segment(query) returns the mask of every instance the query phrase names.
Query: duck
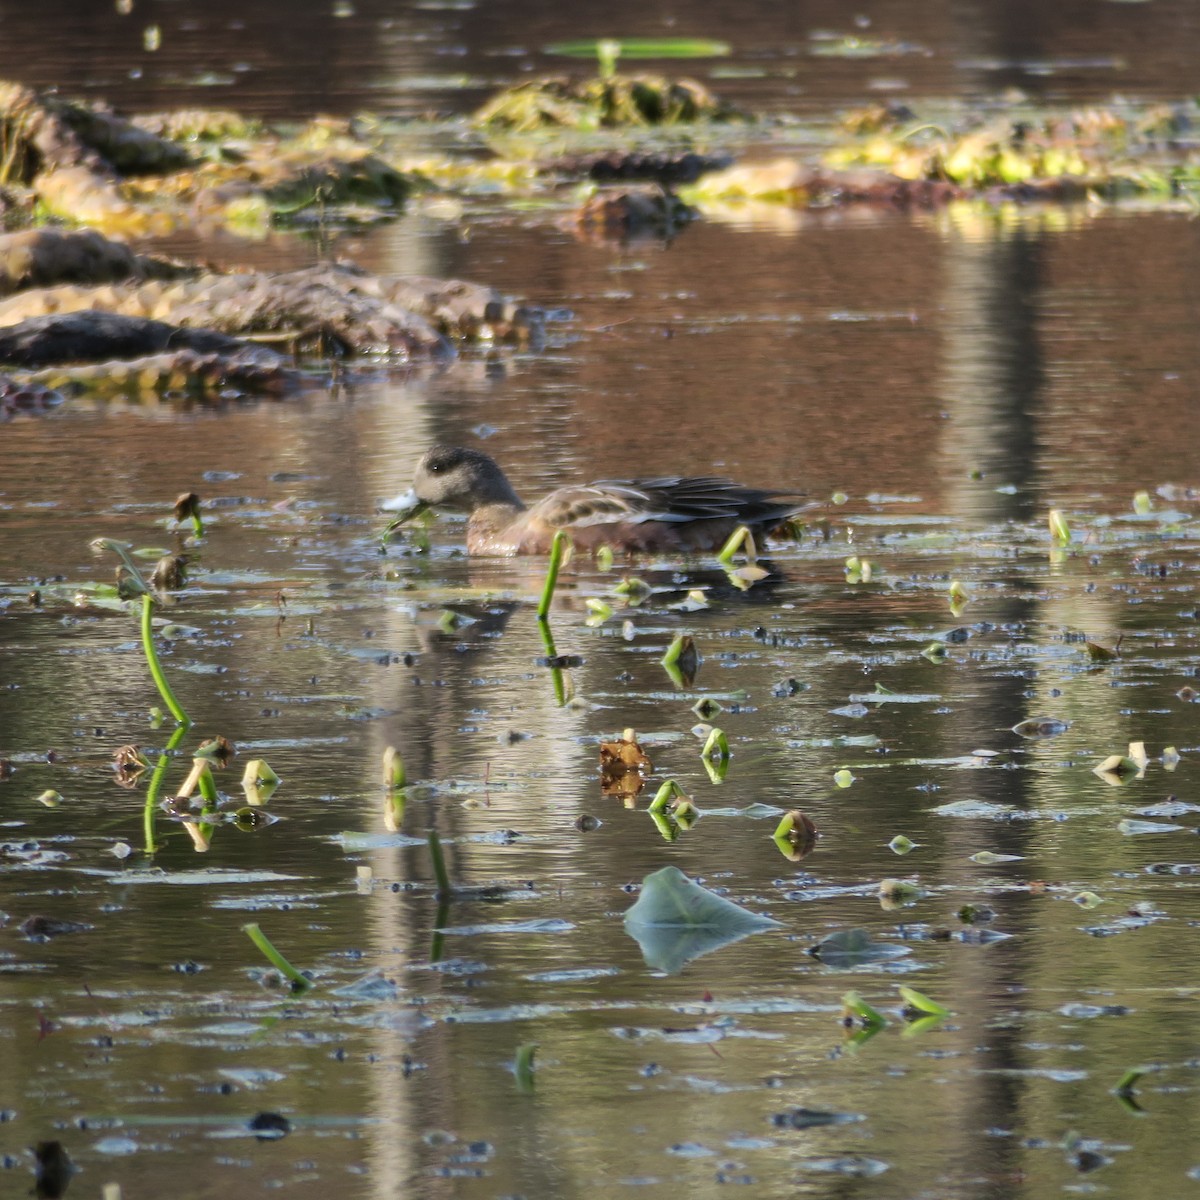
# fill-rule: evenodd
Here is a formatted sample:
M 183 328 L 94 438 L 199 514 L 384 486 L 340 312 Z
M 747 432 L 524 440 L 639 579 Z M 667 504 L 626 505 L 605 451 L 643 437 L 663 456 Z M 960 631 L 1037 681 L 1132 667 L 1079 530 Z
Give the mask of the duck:
M 752 488 L 715 476 L 672 476 L 640 480 L 601 480 L 588 484 L 559 487 L 529 507 L 521 500 L 496 460 L 480 450 L 437 444 L 425 452 L 416 467 L 412 488 L 379 507 L 397 514 L 388 531 L 432 507 L 467 512 L 467 550 L 469 555 L 548 555 L 556 532 L 563 529 L 578 549 L 593 553 L 603 547 L 622 554 L 700 554 L 718 549 L 740 525 L 759 536 L 784 524 L 803 508 L 802 494 Z

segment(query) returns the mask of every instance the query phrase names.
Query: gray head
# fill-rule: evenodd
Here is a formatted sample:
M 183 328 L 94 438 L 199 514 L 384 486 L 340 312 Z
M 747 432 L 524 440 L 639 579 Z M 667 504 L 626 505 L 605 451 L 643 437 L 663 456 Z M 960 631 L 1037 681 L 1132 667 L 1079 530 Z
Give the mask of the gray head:
M 404 513 L 398 520 L 405 520 L 430 507 L 443 507 L 469 512 L 485 505 L 497 504 L 510 505 L 520 510 L 524 507 L 499 466 L 487 454 L 471 449 L 440 445 L 427 450 L 417 465 L 412 488 L 408 492 L 380 506 L 385 510 Z

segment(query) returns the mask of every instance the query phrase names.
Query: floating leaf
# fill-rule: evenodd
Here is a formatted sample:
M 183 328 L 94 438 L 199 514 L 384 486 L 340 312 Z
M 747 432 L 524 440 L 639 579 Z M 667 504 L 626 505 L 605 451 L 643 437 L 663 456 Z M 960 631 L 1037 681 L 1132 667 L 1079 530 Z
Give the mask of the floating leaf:
M 677 687 L 691 687 L 701 661 L 692 636 L 684 634 L 677 634 L 661 660 L 662 665 Z
M 595 627 L 602 624 L 612 616 L 613 612 L 612 606 L 599 598 L 591 597 L 585 601 L 589 614 L 584 623 L 590 627 Z
M 709 601 L 704 591 L 700 589 L 692 589 L 685 595 L 684 599 L 667 607 L 676 611 L 685 612 L 701 611 L 710 607 Z
M 652 58 L 694 58 L 727 56 L 731 51 L 728 43 L 710 39 L 679 37 L 658 38 L 578 39 L 555 43 L 544 47 L 546 54 L 579 58 L 596 58 L 610 53 L 623 58 L 647 59 Z
M 625 930 L 639 943 L 647 965 L 670 974 L 677 972 L 689 961 L 754 933 L 779 926 L 779 922 L 752 912 L 712 892 L 689 879 L 677 867 L 669 866 L 645 876 L 638 901 L 624 915 Z
M 981 851 L 969 856 L 970 861 L 983 865 L 992 865 L 1023 860 L 1023 856 L 1007 854 L 1000 854 L 988 851 Z
M 887 910 L 908 906 L 917 902 L 924 894 L 923 888 L 911 881 L 892 878 L 885 878 L 880 882 L 878 894 L 881 906 Z
M 1153 510 L 1153 503 L 1149 492 L 1143 490 L 1136 493 L 1133 498 L 1132 505 L 1134 512 L 1140 515 L 1149 515 Z
M 816 826 L 809 817 L 799 810 L 792 810 L 783 816 L 772 836 L 781 853 L 791 861 L 799 861 L 811 852 L 818 836 Z
M 842 768 L 835 773 L 834 777 L 834 781 L 837 787 L 845 789 L 850 787 L 856 778 L 848 768 Z
M 631 797 L 636 796 L 645 786 L 644 777 L 652 772 L 652 764 L 637 741 L 634 729 L 625 729 L 623 738 L 600 743 L 599 749 L 602 790 L 604 794 Z
M 1059 545 L 1067 545 L 1071 539 L 1071 534 L 1068 522 L 1060 510 L 1052 509 L 1048 514 L 1048 525 L 1052 539 Z
M 917 844 L 904 835 L 897 835 L 888 844 L 888 848 L 898 855 L 906 855 L 916 848 Z
M 1093 769 L 1093 773 L 1102 778 L 1112 786 L 1120 786 L 1143 774 L 1143 768 L 1133 759 L 1126 756 L 1112 755 L 1105 759 Z
M 727 737 L 721 729 L 713 727 L 710 731 L 701 752 L 701 757 L 707 761 L 727 762 L 731 755 Z
M 1012 732 L 1022 737 L 1029 738 L 1046 738 L 1058 735 L 1070 728 L 1070 722 L 1055 718 L 1032 718 L 1020 722 L 1012 728 Z
M 851 968 L 867 964 L 888 961 L 909 955 L 911 951 L 909 947 L 873 941 L 867 931 L 861 928 L 854 928 L 835 932 L 824 939 L 810 950 L 811 955 L 827 966 L 838 969 Z
M 1180 755 L 1176 747 L 1172 746 L 1164 747 L 1161 757 L 1161 762 L 1164 769 L 1168 771 L 1173 771 L 1180 761 Z
M 1117 830 L 1124 836 L 1139 836 L 1181 831 L 1187 828 L 1183 825 L 1130 819 L 1123 819 L 1117 823 Z
M 1084 642 L 1084 649 L 1090 661 L 1097 662 L 1107 662 L 1116 659 L 1119 655 L 1119 641 L 1118 646 L 1111 649 L 1089 640 Z
M 1134 1067 L 1125 1072 L 1115 1086 L 1114 1091 L 1117 1095 L 1129 1096 L 1134 1095 L 1136 1083 L 1146 1074 L 1146 1067 Z
M 921 652 L 922 656 L 935 663 L 941 663 L 945 661 L 948 653 L 947 647 L 943 642 L 935 641 L 931 643 Z
M 1078 893 L 1072 897 L 1072 901 L 1080 907 L 1086 910 L 1091 910 L 1097 907 L 1103 903 L 1103 898 L 1091 890 Z
M 876 573 L 876 568 L 871 561 L 855 555 L 845 559 L 844 567 L 847 583 L 870 582 Z
M 842 1000 L 844 1015 L 861 1021 L 865 1026 L 875 1029 L 882 1029 L 888 1025 L 888 1021 L 880 1012 L 863 1000 L 857 991 L 849 991 L 843 995 Z
M 659 787 L 647 810 L 652 813 L 664 812 L 672 801 L 678 799 L 688 799 L 674 779 L 668 779 Z
M 911 1009 L 924 1014 L 940 1017 L 950 1016 L 950 1011 L 921 992 L 910 987 L 901 985 L 898 989 L 906 1005 Z
M 382 763 L 383 775 L 383 783 L 385 787 L 398 789 L 405 787 L 407 781 L 405 768 L 401 756 L 394 746 L 388 746 L 384 751 Z
M 987 923 L 995 919 L 996 913 L 994 909 L 984 904 L 973 904 L 969 903 L 964 905 L 958 910 L 957 915 L 960 921 L 970 925 Z

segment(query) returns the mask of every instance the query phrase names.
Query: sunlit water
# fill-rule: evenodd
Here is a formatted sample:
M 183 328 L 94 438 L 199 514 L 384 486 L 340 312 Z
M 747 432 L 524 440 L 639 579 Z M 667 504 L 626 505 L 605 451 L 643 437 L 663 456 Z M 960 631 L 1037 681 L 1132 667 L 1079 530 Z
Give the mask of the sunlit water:
M 244 256 L 283 264 L 347 254 L 371 269 L 464 275 L 538 302 L 557 314 L 545 353 L 468 355 L 444 370 L 365 374 L 296 400 L 208 408 L 82 399 L 0 428 L 0 752 L 14 768 L 2 782 L 0 1143 L 14 1195 L 26 1191 L 33 1143 L 58 1138 L 81 1168 L 72 1196 L 116 1180 L 126 1194 L 528 1197 L 713 1194 L 913 1197 L 1185 1194 L 1200 1157 L 1184 1136 L 1195 1108 L 1196 738 L 1196 518 L 1197 373 L 1195 223 L 1176 215 L 966 208 L 935 216 L 742 210 L 691 228 L 671 247 L 583 245 L 543 213 L 513 211 L 479 201 L 453 224 L 422 216 L 322 247 L 279 239 Z M 814 520 L 801 543 L 772 548 L 773 577 L 739 593 L 713 563 L 567 568 L 552 617 L 559 652 L 579 657 L 559 706 L 533 614 L 541 564 L 465 560 L 460 523 L 437 522 L 428 555 L 402 540 L 380 556 L 375 501 L 405 485 L 419 453 L 435 439 L 488 447 L 530 496 L 572 479 L 713 471 L 811 494 Z M 156 762 L 172 731 L 147 720 L 155 696 L 132 617 L 72 602 L 80 586 L 110 579 L 116 561 L 88 549 L 97 535 L 167 549 L 172 499 L 190 488 L 203 495 L 209 524 L 163 649 L 165 669 L 196 721 L 169 766 L 164 795 L 179 788 L 200 738 L 224 734 L 240 753 L 218 782 L 234 811 L 244 762 L 261 756 L 283 777 L 258 829 L 218 823 L 203 854 L 181 824 L 114 783 L 113 750 L 135 742 Z M 643 876 L 669 863 L 782 924 L 666 974 L 650 969 L 620 920 Z M 597 743 L 630 726 L 643 738 L 655 774 L 634 808 L 601 794 Z M 857 927 L 908 955 L 836 970 L 807 953 L 826 936 Z M 499 900 L 459 899 L 439 912 L 424 835 L 439 830 L 457 884 L 504 884 Z M 664 778 L 676 778 L 704 815 L 668 841 L 644 809 Z M 709 696 L 734 751 L 724 783 L 704 771 L 693 704 Z M 288 997 L 240 928 L 255 920 L 318 987 Z M 821 835 L 811 856 L 790 862 L 769 837 L 789 809 L 805 811 Z M 693 686 L 676 687 L 658 661 L 677 631 L 693 634 L 703 659 Z M 411 786 L 398 832 L 379 779 L 385 746 L 401 750 Z M 913 986 L 952 1010 L 939 1025 L 908 1031 L 897 986 Z M 875 1037 L 854 1040 L 841 1019 L 846 992 L 856 991 L 890 1020 Z M 1092 767 L 1144 741 L 1145 772 L 1106 782 Z M 285 1114 L 293 1131 L 280 1141 L 256 1141 L 246 1123 L 260 1111 Z M 17 928 L 33 915 L 88 926 L 39 942 Z M 884 879 L 913 881 L 921 895 L 902 909 L 880 904 Z M 1139 1118 L 1112 1089 L 1134 1067 L 1161 1067 L 1138 1082 Z M 612 587 L 633 572 L 657 590 L 626 609 Z M 518 1047 L 537 1042 L 532 1090 L 512 1073 Z M 1072 524 L 1071 545 L 1054 547 L 1045 519 L 1057 507 Z M 585 625 L 589 596 L 618 608 L 599 627 Z M 708 589 L 707 610 L 672 608 L 694 587 Z M 870 560 L 871 580 L 847 579 L 848 555 Z M 964 923 L 964 906 L 994 909 L 992 921 Z M 1085 638 L 1120 655 L 1093 662 Z M 845 1116 L 817 1125 L 798 1108 Z

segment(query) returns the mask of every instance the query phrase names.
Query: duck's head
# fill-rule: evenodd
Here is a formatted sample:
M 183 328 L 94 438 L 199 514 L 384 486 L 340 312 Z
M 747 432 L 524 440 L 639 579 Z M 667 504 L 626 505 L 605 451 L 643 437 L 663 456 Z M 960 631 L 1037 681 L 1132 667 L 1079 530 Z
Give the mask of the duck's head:
M 410 519 L 429 507 L 442 507 L 469 512 L 486 505 L 511 505 L 518 509 L 523 507 L 503 472 L 493 459 L 481 452 L 461 447 L 435 446 L 426 452 L 417 465 L 412 487 L 405 493 L 381 505 L 382 510 L 398 513 L 394 524 Z

